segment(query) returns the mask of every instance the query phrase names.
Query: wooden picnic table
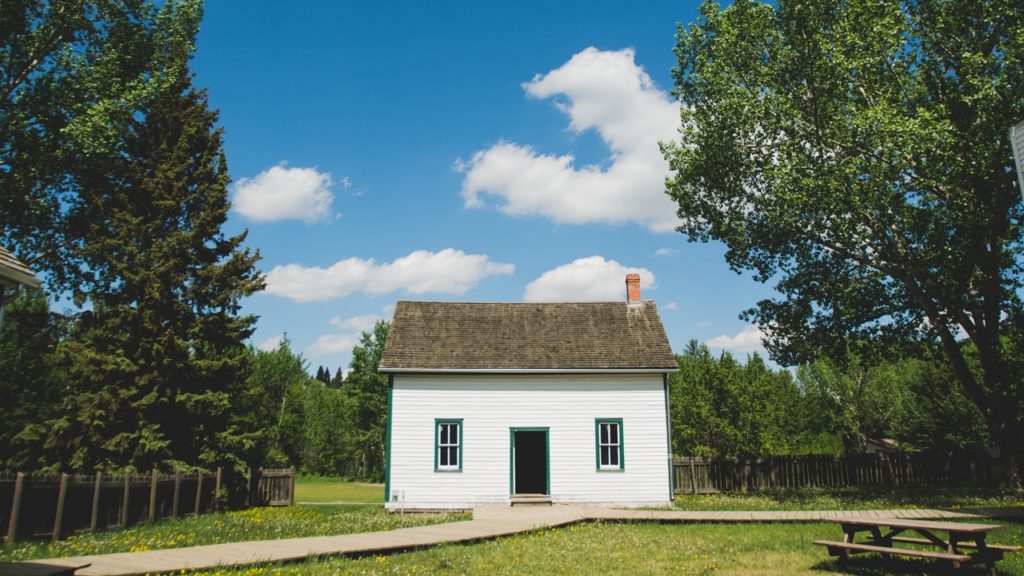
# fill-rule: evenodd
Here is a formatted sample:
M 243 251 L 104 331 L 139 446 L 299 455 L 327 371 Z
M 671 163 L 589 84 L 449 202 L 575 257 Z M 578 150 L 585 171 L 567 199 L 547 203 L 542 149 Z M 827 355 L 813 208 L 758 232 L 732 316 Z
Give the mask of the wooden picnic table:
M 929 521 L 905 519 L 856 517 L 831 520 L 842 525 L 844 535 L 843 542 L 815 540 L 814 544 L 828 547 L 829 555 L 838 556 L 841 564 L 847 560 L 850 554 L 874 552 L 886 555 L 897 555 L 932 559 L 951 562 L 954 568 L 977 563 L 985 563 L 992 575 L 996 575 L 995 562 L 1001 559 L 1005 552 L 1021 551 L 1019 547 L 993 545 L 986 542 L 987 533 L 1001 529 L 1000 525 Z M 940 551 L 919 548 L 897 547 L 894 543 L 937 547 Z M 870 533 L 866 541 L 856 542 L 857 533 Z M 900 536 L 908 531 L 916 533 L 919 537 Z

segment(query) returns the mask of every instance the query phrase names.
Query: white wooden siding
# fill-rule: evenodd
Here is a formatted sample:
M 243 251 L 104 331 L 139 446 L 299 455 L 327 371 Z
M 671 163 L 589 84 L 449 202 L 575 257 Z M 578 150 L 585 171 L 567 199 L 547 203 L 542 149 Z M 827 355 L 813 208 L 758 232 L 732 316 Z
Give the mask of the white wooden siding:
M 479 503 L 508 503 L 510 496 L 510 428 L 549 427 L 550 461 L 550 491 L 553 502 L 573 502 L 630 506 L 664 505 L 670 502 L 669 474 L 663 382 L 661 374 L 630 374 L 626 375 L 527 375 L 505 376 L 477 375 L 395 375 L 392 402 L 390 493 L 389 508 L 467 508 Z M 461 472 L 438 472 L 434 470 L 434 419 L 462 419 L 463 462 Z M 597 471 L 595 435 L 596 418 L 622 418 L 624 471 Z

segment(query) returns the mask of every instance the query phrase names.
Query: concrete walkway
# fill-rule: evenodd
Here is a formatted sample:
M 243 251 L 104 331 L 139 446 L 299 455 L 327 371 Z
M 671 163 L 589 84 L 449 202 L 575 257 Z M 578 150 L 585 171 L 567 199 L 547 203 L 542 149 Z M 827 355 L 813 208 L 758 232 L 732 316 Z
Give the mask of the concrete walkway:
M 0 565 L 0 576 L 53 574 L 62 569 L 78 576 L 110 576 L 168 572 L 260 563 L 297 561 L 312 557 L 338 555 L 357 556 L 400 552 L 446 543 L 466 543 L 591 520 L 697 523 L 720 522 L 810 522 L 857 516 L 870 516 L 891 518 L 966 519 L 984 517 L 1024 517 L 1024 509 L 926 510 L 922 509 L 857 511 L 727 512 L 701 512 L 615 509 L 568 505 L 519 507 L 487 506 L 475 508 L 473 520 L 369 533 L 230 543 L 183 548 L 50 559 Z

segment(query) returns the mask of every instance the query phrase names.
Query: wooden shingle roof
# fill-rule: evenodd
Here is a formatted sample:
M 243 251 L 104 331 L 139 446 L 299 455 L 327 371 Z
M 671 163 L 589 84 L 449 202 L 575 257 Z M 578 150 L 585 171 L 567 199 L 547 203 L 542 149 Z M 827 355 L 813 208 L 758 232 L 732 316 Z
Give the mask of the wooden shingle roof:
M 401 301 L 397 304 L 379 367 L 380 372 L 568 372 L 639 371 L 670 372 L 678 368 L 654 302 L 648 301 L 631 305 L 623 302 L 551 303 L 466 303 Z
M 7 283 L 21 284 L 33 287 L 40 287 L 40 282 L 35 276 L 29 268 L 8 251 L 4 247 L 0 246 L 0 281 Z

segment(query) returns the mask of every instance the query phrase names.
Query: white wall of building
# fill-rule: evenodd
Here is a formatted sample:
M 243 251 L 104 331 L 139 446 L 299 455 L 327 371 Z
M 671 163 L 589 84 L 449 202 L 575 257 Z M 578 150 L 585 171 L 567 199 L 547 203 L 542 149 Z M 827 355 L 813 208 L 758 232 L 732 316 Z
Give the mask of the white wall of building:
M 549 427 L 551 499 L 557 503 L 586 503 L 625 506 L 667 505 L 670 501 L 669 468 L 664 388 L 662 374 L 588 375 L 397 375 L 393 376 L 389 508 L 468 508 L 479 503 L 508 503 L 510 498 L 510 428 Z M 463 464 L 460 472 L 434 471 L 434 419 L 462 419 Z M 595 418 L 619 418 L 623 419 L 624 471 L 596 471 Z

